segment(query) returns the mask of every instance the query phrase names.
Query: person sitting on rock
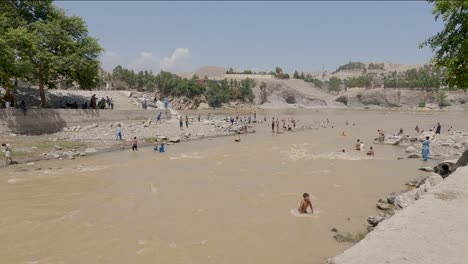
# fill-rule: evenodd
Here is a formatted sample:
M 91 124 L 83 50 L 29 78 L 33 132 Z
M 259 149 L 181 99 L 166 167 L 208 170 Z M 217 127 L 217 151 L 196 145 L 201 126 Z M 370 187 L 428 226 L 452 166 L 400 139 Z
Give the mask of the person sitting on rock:
M 313 207 L 308 193 L 304 193 L 303 196 L 303 198 L 300 203 L 298 210 L 299 213 L 304 214 L 308 213 L 307 210 L 308 207 L 310 207 L 312 215 L 313 213 Z

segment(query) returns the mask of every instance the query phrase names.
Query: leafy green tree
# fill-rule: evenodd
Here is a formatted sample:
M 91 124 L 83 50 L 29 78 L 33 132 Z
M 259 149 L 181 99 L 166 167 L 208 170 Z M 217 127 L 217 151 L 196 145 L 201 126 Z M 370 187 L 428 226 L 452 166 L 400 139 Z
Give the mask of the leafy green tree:
M 81 88 L 88 89 L 94 87 L 98 80 L 100 65 L 98 57 L 102 50 L 96 40 L 88 35 L 88 31 L 85 23 L 82 19 L 76 16 L 72 16 L 68 17 L 65 12 L 57 8 L 52 8 L 50 12 L 48 19 L 36 21 L 32 26 L 33 31 L 35 36 L 33 40 L 34 46 L 30 54 L 31 60 L 34 67 L 33 75 L 34 79 L 38 81 L 42 107 L 46 107 L 46 100 L 44 86 L 46 85 L 50 88 L 55 87 L 56 81 L 60 79 L 64 79 L 78 82 Z
M 435 53 L 434 60 L 437 66 L 446 67 L 446 80 L 448 85 L 464 89 L 468 89 L 468 5 L 468 1 L 464 1 L 428 0 L 428 2 L 434 3 L 433 12 L 437 21 L 440 17 L 444 23 L 444 29 L 424 42 L 419 47 L 430 46 Z
M 260 104 L 264 104 L 267 100 L 267 92 L 266 87 L 267 89 L 267 84 L 265 82 L 261 82 L 260 87 L 259 85 L 260 91 Z

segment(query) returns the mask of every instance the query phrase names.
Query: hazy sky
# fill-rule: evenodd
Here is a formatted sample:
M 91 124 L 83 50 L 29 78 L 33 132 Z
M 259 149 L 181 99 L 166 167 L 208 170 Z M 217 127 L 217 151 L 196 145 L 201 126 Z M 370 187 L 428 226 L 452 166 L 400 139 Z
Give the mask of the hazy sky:
M 296 69 L 306 71 L 319 71 L 323 68 L 333 70 L 338 66 L 349 61 L 381 61 L 413 64 L 428 62 L 431 56 L 431 50 L 417 48 L 421 42 L 441 29 L 443 23 L 435 22 L 431 13 L 432 5 L 422 1 L 391 1 L 387 2 L 373 1 L 353 2 L 349 1 L 297 2 L 195 2 L 111 1 L 62 1 L 55 4 L 71 14 L 80 16 L 86 21 L 91 35 L 98 38 L 105 51 L 101 58 L 104 68 L 109 70 L 118 64 L 137 70 L 148 69 L 155 71 L 162 69 L 173 71 L 189 71 L 201 66 L 210 65 L 229 67 L 237 69 L 272 70 L 277 65 L 288 71 Z

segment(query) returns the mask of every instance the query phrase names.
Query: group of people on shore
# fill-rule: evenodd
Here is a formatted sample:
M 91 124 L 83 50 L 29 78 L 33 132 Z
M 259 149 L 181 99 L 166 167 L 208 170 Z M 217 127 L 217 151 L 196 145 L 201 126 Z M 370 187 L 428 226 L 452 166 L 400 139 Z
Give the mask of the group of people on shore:
M 279 117 L 272 117 L 271 126 L 272 132 L 274 133 L 276 128 L 276 133 L 280 133 L 280 123 L 282 126 L 283 131 L 291 131 L 296 128 L 296 120 L 293 118 L 289 118 L 289 117 L 286 119 L 282 118 L 281 120 L 281 122 Z

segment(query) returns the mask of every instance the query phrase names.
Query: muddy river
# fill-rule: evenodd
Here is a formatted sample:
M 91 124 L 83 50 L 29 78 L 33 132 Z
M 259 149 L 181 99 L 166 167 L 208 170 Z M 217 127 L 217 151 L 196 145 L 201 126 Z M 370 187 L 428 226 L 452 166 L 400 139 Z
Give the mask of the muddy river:
M 396 160 L 404 155 L 404 148 L 371 144 L 379 129 L 384 129 L 388 134 L 395 133 L 401 128 L 411 135 L 416 124 L 427 129 L 441 122 L 445 131 L 450 125 L 468 132 L 467 112 L 441 112 L 437 113 L 407 112 L 327 110 L 289 110 L 280 112 L 258 112 L 258 120 L 268 115 L 268 123 L 255 124 L 256 133 L 242 136 L 240 143 L 235 143 L 232 137 L 202 140 L 168 146 L 165 153 L 154 153 L 151 148 L 142 148 L 139 152 L 122 151 L 80 158 L 75 160 L 38 162 L 33 166 L 12 166 L 0 170 L 0 263 L 7 263 L 211 263 L 268 263 L 273 264 L 296 263 L 325 263 L 327 259 L 352 245 L 336 242 L 330 229 L 336 228 L 342 232 L 358 233 L 364 231 L 367 216 L 379 213 L 375 208 L 376 201 L 391 192 L 406 189 L 403 183 L 425 173 L 416 170 L 420 166 L 432 165 L 434 161 L 425 164 L 419 160 Z M 293 117 L 298 120 L 298 126 L 329 120 L 327 127 L 295 132 L 271 133 L 270 118 L 281 114 L 282 118 Z M 297 208 L 303 192 L 310 193 L 316 214 L 309 217 L 298 217 L 291 214 L 291 209 Z M 373 158 L 353 150 L 357 138 L 364 141 L 366 147 L 373 146 L 376 154 Z

